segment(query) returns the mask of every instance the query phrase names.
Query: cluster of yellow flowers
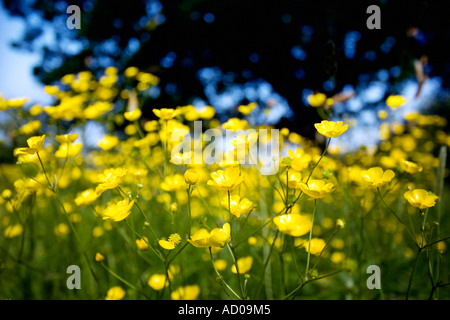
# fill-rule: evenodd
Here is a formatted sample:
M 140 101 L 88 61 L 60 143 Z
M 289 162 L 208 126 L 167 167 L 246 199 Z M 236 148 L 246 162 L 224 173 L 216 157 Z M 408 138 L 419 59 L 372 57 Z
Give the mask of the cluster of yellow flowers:
M 193 131 L 193 121 L 202 120 L 208 128 L 219 130 L 249 130 L 253 111 L 264 108 L 255 103 L 236 107 L 242 118 L 232 118 L 222 124 L 216 119 L 214 107 L 181 106 L 174 108 L 155 108 L 149 113 L 139 105 L 139 94 L 160 82 L 156 76 L 130 66 L 121 76 L 116 68 L 108 68 L 98 81 L 89 71 L 63 77 L 60 86 L 47 86 L 45 90 L 58 100 L 53 107 L 32 106 L 27 112 L 29 119 L 15 133 L 18 138 L 26 136 L 26 141 L 14 150 L 20 172 L 14 178 L 12 185 L 2 190 L 0 220 L 3 237 L 11 241 L 24 235 L 29 212 L 45 216 L 50 207 L 62 214 L 57 220 L 42 218 L 51 228 L 59 241 L 67 241 L 67 235 L 73 233 L 90 266 L 91 259 L 104 267 L 100 271 L 90 267 L 92 274 L 108 273 L 122 283 L 102 294 L 107 299 L 123 299 L 129 291 L 154 298 L 191 299 L 225 295 L 238 299 L 267 297 L 293 298 L 306 285 L 319 278 L 328 281 L 328 276 L 341 271 L 353 272 L 362 258 L 345 247 L 364 242 L 366 235 L 380 227 L 411 257 L 412 250 L 403 235 L 406 230 L 421 251 L 437 247 L 439 252 L 445 252 L 445 243 L 426 233 L 424 226 L 418 234 L 405 223 L 405 214 L 410 221 L 414 208 L 418 208 L 425 227 L 427 210 L 435 206 L 442 192 L 433 188 L 440 160 L 431 153 L 439 145 L 449 144 L 450 137 L 439 128 L 439 118 L 407 117 L 406 125 L 391 132 L 390 126 L 377 151 L 364 148 L 346 154 L 330 143 L 352 129 L 347 122 L 325 120 L 314 125 L 318 135 L 327 140 L 323 150 L 314 142 L 286 128 L 281 128 L 278 140 L 282 157 L 273 159 L 280 169 L 272 175 L 261 175 L 256 166 L 243 161 L 250 156 L 250 148 L 264 139 L 256 133 L 234 135 L 223 155 L 233 160 L 207 164 L 197 164 L 190 161 L 196 157 L 195 151 L 173 153 L 176 143 L 170 139 L 176 130 Z M 124 133 L 110 131 L 98 142 L 98 148 L 90 149 L 76 142 L 80 136 L 72 131 L 84 132 L 86 119 L 106 124 L 125 125 Z M 148 265 L 137 278 L 146 277 L 147 288 L 126 280 L 126 272 L 120 275 L 113 268 L 129 256 L 119 251 L 133 250 Z M 325 111 L 332 107 L 333 100 L 318 92 L 308 98 L 309 105 Z M 0 97 L 0 110 L 21 110 L 27 99 L 5 100 Z M 212 279 L 219 278 L 219 284 L 212 289 L 201 280 L 208 273 L 203 262 L 208 261 Z M 392 112 L 406 103 L 405 98 L 392 96 L 386 102 Z M 208 147 L 200 136 L 191 143 L 202 151 Z M 272 289 L 271 282 L 280 275 L 283 289 Z M 277 252 L 281 260 L 293 263 L 279 266 L 273 258 Z M 58 134 L 69 121 L 73 129 L 65 134 Z M 94 239 L 85 250 L 84 239 Z M 127 271 L 136 273 L 138 263 Z M 120 79 L 125 81 L 125 89 L 120 89 Z M 251 129 L 268 129 L 267 125 Z M 115 106 L 124 106 L 120 113 Z M 145 119 L 154 115 L 158 120 Z

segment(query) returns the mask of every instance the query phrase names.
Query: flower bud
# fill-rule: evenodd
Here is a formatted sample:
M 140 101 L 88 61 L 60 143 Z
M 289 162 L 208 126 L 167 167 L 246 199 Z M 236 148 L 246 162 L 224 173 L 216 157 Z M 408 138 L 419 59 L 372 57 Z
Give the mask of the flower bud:
M 185 172 L 184 176 L 186 183 L 190 185 L 194 185 L 198 182 L 199 178 L 199 175 L 197 171 L 193 169 L 189 169 Z

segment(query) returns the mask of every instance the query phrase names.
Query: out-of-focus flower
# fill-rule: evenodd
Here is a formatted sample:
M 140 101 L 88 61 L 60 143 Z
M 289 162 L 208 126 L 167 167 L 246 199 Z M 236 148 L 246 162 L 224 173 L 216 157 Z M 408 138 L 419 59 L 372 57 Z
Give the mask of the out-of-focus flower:
M 142 114 L 141 110 L 137 108 L 137 109 L 130 111 L 125 112 L 124 115 L 125 119 L 126 119 L 131 122 L 138 120 L 140 118 Z
M 94 189 L 87 189 L 82 192 L 78 193 L 74 201 L 77 206 L 84 206 L 92 204 L 98 197 L 98 196 Z
M 341 219 L 337 219 L 336 222 L 336 227 L 339 229 L 343 229 L 345 226 L 345 222 Z
M 148 285 L 153 289 L 157 291 L 164 289 L 164 287 L 168 286 L 168 284 L 166 280 L 166 275 L 162 274 L 153 274 L 149 279 L 148 281 Z
M 188 285 L 183 287 L 179 287 L 176 289 L 171 294 L 171 299 L 174 300 L 193 300 L 197 299 L 200 293 L 200 288 L 199 286 L 195 284 L 196 285 Z
M 312 237 L 311 242 L 307 241 L 303 244 L 303 248 L 304 247 L 306 252 L 309 252 L 314 255 L 318 255 L 322 252 L 325 247 L 326 243 L 323 239 L 317 238 L 313 238 Z
M 239 271 L 239 274 L 244 274 L 248 273 L 251 269 L 253 262 L 253 257 L 251 256 L 246 256 L 248 257 L 243 257 L 238 259 L 237 261 L 237 265 L 239 270 L 236 269 L 236 265 L 234 263 L 231 269 L 232 272 L 236 274 L 237 274 L 237 271 Z
M 324 120 L 320 122 L 322 123 L 317 123 L 314 125 L 318 132 L 324 136 L 328 138 L 335 138 L 341 135 L 345 132 L 346 132 L 349 126 L 346 124 L 344 125 L 342 121 L 335 122 L 326 120 Z
M 114 168 L 110 169 L 106 169 L 103 173 L 98 175 L 99 184 L 96 189 L 96 193 L 99 195 L 103 193 L 104 191 L 117 188 L 122 181 L 123 178 L 126 174 L 126 170 L 122 168 Z
M 64 223 L 59 223 L 54 229 L 54 234 L 57 236 L 62 236 L 67 235 L 70 231 L 69 227 Z
M 185 187 L 185 178 L 180 174 L 176 174 L 174 175 L 166 176 L 161 184 L 161 188 L 165 191 L 175 191 L 179 190 L 184 187 Z
M 419 165 L 413 162 L 409 161 L 402 159 L 404 160 L 400 160 L 400 165 L 403 170 L 408 173 L 413 174 L 420 172 L 423 170 L 422 166 Z
M 126 218 L 131 212 L 131 208 L 132 208 L 134 204 L 134 199 L 130 202 L 128 198 L 125 199 L 109 206 L 103 211 L 102 216 L 104 220 L 107 220 L 120 221 Z
M 302 236 L 306 234 L 311 230 L 312 226 L 312 222 L 310 218 L 304 215 L 300 215 L 299 213 L 293 213 L 289 214 L 285 214 L 277 216 L 273 219 L 273 221 L 280 232 L 290 235 L 294 237 L 298 237 Z
M 292 170 L 291 169 L 288 173 L 288 181 L 286 181 L 286 175 L 284 174 L 281 175 L 281 179 L 284 184 L 287 184 L 290 189 L 296 189 L 300 188 L 300 186 L 302 178 L 302 174 L 299 172 Z
M 312 159 L 311 155 L 307 153 L 301 148 L 297 148 L 295 154 L 292 150 L 288 150 L 288 154 L 292 159 L 292 161 L 290 165 L 292 169 L 293 169 L 300 172 L 308 167 Z
M 71 134 L 57 135 L 54 137 L 56 138 L 54 139 L 60 143 L 72 143 L 78 138 L 78 134 L 76 133 Z
M 326 183 L 322 180 L 309 180 L 308 184 L 304 183 L 300 183 L 299 186 L 302 191 L 309 196 L 310 196 L 310 199 L 319 199 L 323 198 L 327 195 L 333 191 L 334 191 L 335 187 L 333 183 Z
M 228 208 L 228 195 L 225 195 L 222 199 L 221 203 L 223 207 L 224 207 L 228 210 L 230 210 L 232 215 L 236 216 L 238 218 L 243 214 L 247 214 L 252 211 L 253 207 L 253 202 L 249 200 L 246 198 L 241 199 L 239 195 L 234 195 L 230 196 L 230 205 L 231 209 Z
M 30 121 L 20 127 L 19 131 L 21 134 L 28 135 L 32 134 L 39 130 L 41 127 L 41 122 L 38 120 L 33 120 L 35 121 Z
M 380 167 L 374 167 L 367 170 L 363 170 L 361 173 L 363 180 L 370 184 L 372 186 L 376 187 L 380 187 L 388 183 L 395 177 L 395 173 L 391 170 L 387 170 L 385 171 Z
M 126 77 L 131 78 L 136 76 L 139 72 L 139 69 L 137 67 L 131 66 L 127 68 L 124 71 L 125 78 Z
M 223 259 L 217 259 L 214 261 L 214 265 L 218 271 L 222 271 L 226 269 L 227 265 L 227 261 Z
M 124 297 L 126 293 L 124 289 L 123 289 L 119 286 L 114 286 L 107 291 L 107 294 L 105 300 L 120 300 Z
M 119 142 L 119 138 L 115 136 L 110 135 L 106 135 L 99 141 L 98 145 L 101 149 L 106 151 L 110 150 L 116 146 L 117 146 Z
M 60 145 L 58 149 L 55 153 L 55 157 L 60 159 L 69 158 L 73 158 L 77 156 L 80 153 L 83 146 L 82 144 L 72 144 L 64 143 Z
M 160 109 L 154 109 L 152 110 L 155 115 L 159 118 L 164 120 L 168 120 L 172 119 L 177 116 L 181 113 L 179 110 L 168 108 L 164 108 Z
M 22 234 L 23 232 L 23 228 L 21 224 L 14 224 L 16 225 L 11 225 L 7 227 L 6 228 L 4 231 L 4 237 L 7 238 L 13 238 L 18 236 Z
M 95 256 L 95 261 L 98 262 L 103 262 L 105 258 L 104 257 L 101 253 L 97 252 Z
M 395 109 L 396 109 L 404 105 L 407 101 L 403 96 L 399 95 L 391 95 L 386 99 L 386 103 L 390 108 Z
M 245 120 L 244 119 L 242 120 L 238 118 L 232 118 L 230 119 L 221 126 L 225 129 L 234 130 L 243 130 L 248 126 L 248 122 Z
M 429 193 L 427 190 L 423 189 L 413 189 L 415 190 L 405 192 L 404 194 L 404 198 L 409 202 L 409 204 L 422 210 L 428 208 L 435 206 L 436 201 L 438 198 L 438 196 Z
M 251 103 L 247 105 L 241 105 L 238 107 L 238 111 L 244 115 L 247 115 L 251 113 L 257 106 L 257 104 L 255 103 Z
M 147 250 L 149 246 L 148 244 L 148 240 L 144 235 L 144 237 L 140 239 L 136 239 L 136 244 L 139 250 L 143 251 Z
M 212 180 L 208 180 L 207 184 L 216 188 L 220 190 L 227 191 L 233 191 L 237 187 L 244 181 L 243 177 L 239 175 L 239 168 L 235 167 L 228 167 L 225 171 L 221 170 L 211 173 Z
M 320 107 L 324 105 L 326 103 L 327 97 L 325 94 L 319 92 L 319 93 L 309 95 L 307 98 L 307 101 L 310 106 L 315 107 Z

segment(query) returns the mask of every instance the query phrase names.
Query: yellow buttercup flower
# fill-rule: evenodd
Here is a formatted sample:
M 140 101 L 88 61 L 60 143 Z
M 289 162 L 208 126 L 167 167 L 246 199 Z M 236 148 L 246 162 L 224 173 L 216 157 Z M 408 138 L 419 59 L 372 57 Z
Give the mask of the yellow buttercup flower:
M 186 170 L 186 171 L 184 175 L 185 181 L 185 182 L 190 185 L 195 185 L 199 179 L 199 173 L 194 169 L 190 169 Z
M 212 180 L 208 180 L 207 184 L 216 188 L 223 191 L 232 191 L 237 187 L 244 181 L 243 177 L 239 175 L 239 167 L 228 167 L 225 171 L 221 170 L 211 173 Z
M 344 125 L 342 121 L 335 122 L 326 120 L 324 120 L 320 122 L 322 123 L 317 123 L 314 125 L 318 132 L 324 136 L 328 138 L 335 138 L 341 135 L 345 132 L 346 132 L 349 126 L 346 124 Z
M 247 257 L 238 258 L 237 263 L 240 275 L 241 274 L 245 274 L 249 272 L 251 268 L 253 263 L 253 259 L 251 256 L 247 256 Z M 231 271 L 236 274 L 237 272 L 236 266 L 237 265 L 233 264 Z
M 20 127 L 19 131 L 20 133 L 25 135 L 29 135 L 37 131 L 41 128 L 41 122 L 38 120 L 33 121 L 27 122 L 27 123 Z
M 141 110 L 137 108 L 138 109 L 136 109 L 132 111 L 128 111 L 124 113 L 124 118 L 131 122 L 138 120 L 141 116 L 142 114 Z
M 171 234 L 168 239 L 169 240 L 159 240 L 159 245 L 165 249 L 168 250 L 172 250 L 181 242 L 181 238 L 179 234 L 177 233 L 173 234 Z
M 396 109 L 404 105 L 407 101 L 403 96 L 399 95 L 391 95 L 386 99 L 386 103 L 390 108 L 395 109 Z
M 292 169 L 293 169 L 300 172 L 308 167 L 312 160 L 312 159 L 311 155 L 307 153 L 301 148 L 297 148 L 295 154 L 292 150 L 288 150 L 288 154 L 291 159 L 292 157 L 292 161 L 290 165 Z
M 214 247 L 224 247 L 230 239 L 230 225 L 227 223 L 225 223 L 222 228 L 216 228 L 208 232 L 205 228 L 200 229 L 192 235 L 188 242 L 192 244 L 193 246 L 201 248 Z
M 143 251 L 147 250 L 149 246 L 148 243 L 148 238 L 144 236 L 144 237 L 140 239 L 136 239 L 136 244 L 139 250 Z
M 69 227 L 64 223 L 59 223 L 54 229 L 54 234 L 57 236 L 62 236 L 67 235 L 70 231 Z
M 257 104 L 255 103 L 251 103 L 247 105 L 241 105 L 238 107 L 238 111 L 244 115 L 247 115 L 251 113 L 257 106 Z
M 180 287 L 176 289 L 171 294 L 171 299 L 174 300 L 196 300 L 200 293 L 200 287 L 197 285 L 187 285 L 189 286 Z
M 127 68 L 124 71 L 125 78 L 126 77 L 131 78 L 136 76 L 139 72 L 139 69 L 137 67 L 131 66 Z
M 76 133 L 71 134 L 57 135 L 54 137 L 56 138 L 54 139 L 60 143 L 72 143 L 78 138 L 78 134 Z
M 218 259 L 214 261 L 214 265 L 218 271 L 222 271 L 226 269 L 227 265 L 227 261 L 223 259 Z
M 161 188 L 165 191 L 175 191 L 185 187 L 185 180 L 183 176 L 179 174 L 174 174 L 176 175 L 167 176 L 165 177 L 163 182 L 161 184 Z
M 246 120 L 242 120 L 238 118 L 232 118 L 230 119 L 221 126 L 225 129 L 233 130 L 237 130 L 241 129 L 241 130 L 245 129 L 248 125 L 248 123 Z
M 212 230 L 211 230 L 210 234 L 209 243 L 214 247 L 219 247 L 223 248 L 228 242 L 230 238 L 230 225 L 229 223 L 225 223 L 222 228 L 216 228 Z
M 319 92 L 319 93 L 309 95 L 307 98 L 308 103 L 313 107 L 319 107 L 323 106 L 326 102 L 327 100 L 327 96 L 324 94 Z
M 406 172 L 412 174 L 420 172 L 423 170 L 422 166 L 419 165 L 413 162 L 409 161 L 403 159 L 399 162 L 402 169 Z
M 116 146 L 117 146 L 119 142 L 119 138 L 115 136 L 110 135 L 106 135 L 99 141 L 98 145 L 101 149 L 106 151 L 110 150 Z
M 301 215 L 297 213 L 290 213 L 292 214 L 287 214 L 276 216 L 273 221 L 280 232 L 290 235 L 294 237 L 298 237 L 302 236 L 306 234 L 311 230 L 312 226 L 312 222 L 310 218 L 304 215 Z
M 107 293 L 105 300 L 120 300 L 124 297 L 126 293 L 124 289 L 123 290 L 120 286 L 117 286 L 110 288 Z
M 168 282 L 166 280 L 166 275 L 162 274 L 153 274 L 149 279 L 148 281 L 148 285 L 153 289 L 157 291 L 164 289 L 164 287 L 168 286 Z
M 106 169 L 103 173 L 98 175 L 98 180 L 100 184 L 98 185 L 96 189 L 96 193 L 99 195 L 103 193 L 104 191 L 117 188 L 122 181 L 123 177 L 125 176 L 127 172 L 125 169 L 119 168 L 113 168 L 111 169 Z
M 308 184 L 304 183 L 300 183 L 299 186 L 302 191 L 309 196 L 310 196 L 310 199 L 319 199 L 323 198 L 327 195 L 333 191 L 334 191 L 335 187 L 333 183 L 326 183 L 322 180 L 309 180 Z
M 69 158 L 73 158 L 77 156 L 81 151 L 83 145 L 81 144 L 72 144 L 64 143 L 62 144 L 61 144 L 57 151 L 55 153 L 55 157 L 61 159 Z
M 125 199 L 109 206 L 104 210 L 102 216 L 104 220 L 107 220 L 120 221 L 126 218 L 131 212 L 131 210 L 134 204 L 134 199 L 130 202 L 128 198 Z
M 101 253 L 97 252 L 95 256 L 95 261 L 98 262 L 102 262 L 104 261 L 104 257 Z
M 84 206 L 92 204 L 98 197 L 98 196 L 94 189 L 88 189 L 80 193 L 78 193 L 74 201 L 77 206 Z
M 306 252 L 309 252 L 314 255 L 318 255 L 322 252 L 325 247 L 326 243 L 323 239 L 317 238 L 313 238 L 312 237 L 311 242 L 307 241 L 303 244 L 303 248 L 304 247 Z
M 203 228 L 202 228 L 195 232 L 188 240 L 189 244 L 190 243 L 194 246 L 200 248 L 204 248 L 209 247 L 211 246 L 209 241 L 210 235 L 210 234 L 207 229 Z
M 23 228 L 21 224 L 14 224 L 16 225 L 11 225 L 7 227 L 6 228 L 4 231 L 4 237 L 7 238 L 13 238 L 18 236 L 22 234 L 23 232 Z
M 395 173 L 391 170 L 389 170 L 383 171 L 383 169 L 379 167 L 374 167 L 367 170 L 363 170 L 361 173 L 363 180 L 370 184 L 372 186 L 376 187 L 380 187 L 388 183 L 395 177 Z
M 168 120 L 172 119 L 177 116 L 181 113 L 181 111 L 169 108 L 164 108 L 160 109 L 154 109 L 152 110 L 155 115 L 159 118 L 164 120 Z
M 436 202 L 436 201 L 439 197 L 433 194 L 430 194 L 427 190 L 421 189 L 413 189 L 415 190 L 405 192 L 404 194 L 404 198 L 409 202 L 409 204 L 422 210 L 428 208 L 435 206 Z
M 231 209 L 230 210 L 232 215 L 236 216 L 238 218 L 243 214 L 247 214 L 251 212 L 253 208 L 253 202 L 249 200 L 246 198 L 241 199 L 239 195 L 232 195 L 234 196 L 230 196 L 230 205 Z M 228 200 L 229 200 L 227 195 L 225 195 L 222 199 L 221 203 L 223 207 L 225 207 L 228 211 Z
M 286 175 L 284 174 L 281 175 L 281 179 L 284 184 L 287 184 L 290 189 L 296 189 L 300 188 L 300 184 L 302 179 L 302 174 L 299 172 L 292 170 L 291 169 L 288 173 L 288 181 L 286 181 Z
M 27 139 L 28 148 L 19 148 L 15 150 L 15 155 L 21 155 L 34 154 L 42 150 L 45 139 L 45 134 L 41 136 L 34 136 Z

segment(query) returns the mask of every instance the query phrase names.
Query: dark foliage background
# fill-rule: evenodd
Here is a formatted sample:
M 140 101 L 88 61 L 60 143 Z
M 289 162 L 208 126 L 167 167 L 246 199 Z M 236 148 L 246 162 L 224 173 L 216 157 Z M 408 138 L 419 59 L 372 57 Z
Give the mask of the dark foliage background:
M 188 104 L 194 96 L 206 99 L 203 85 L 198 78 L 198 70 L 205 67 L 219 67 L 224 74 L 233 74 L 232 83 L 244 83 L 251 80 L 263 79 L 272 85 L 275 91 L 286 98 L 296 116 L 280 121 L 283 126 L 294 127 L 306 136 L 313 133 L 302 130 L 318 119 L 315 109 L 303 107 L 302 92 L 304 88 L 325 92 L 329 96 L 339 93 L 346 84 L 356 85 L 361 74 L 371 75 L 381 69 L 400 67 L 401 75 L 387 79 L 394 92 L 396 83 L 414 75 L 414 61 L 422 61 L 429 76 L 441 76 L 445 88 L 449 88 L 449 33 L 446 1 L 403 0 L 369 1 L 275 1 L 235 0 L 221 1 L 189 0 L 157 1 L 152 0 L 130 1 L 87 0 L 75 1 L 15 1 L 2 0 L 9 13 L 26 19 L 28 27 L 22 38 L 13 43 L 16 47 L 27 50 L 37 50 L 35 45 L 47 21 L 56 33 L 58 42 L 42 48 L 42 62 L 34 68 L 34 73 L 44 84 L 51 84 L 65 74 L 86 70 L 99 72 L 109 65 L 115 65 L 122 70 L 128 66 L 136 66 L 161 77 L 161 94 L 144 108 L 144 114 L 152 118 L 151 107 L 170 107 Z M 67 17 L 66 8 L 74 3 L 81 8 L 81 30 L 69 30 L 65 25 Z M 370 30 L 366 27 L 367 7 L 376 3 L 381 9 L 381 30 Z M 347 38 L 350 31 L 359 32 L 353 57 L 346 54 L 346 46 L 352 45 Z M 68 39 L 77 43 L 80 49 L 73 53 L 62 43 Z M 323 83 L 331 79 L 333 86 L 324 88 Z M 292 52 L 295 47 L 301 47 L 300 56 Z M 231 83 L 222 81 L 218 84 L 224 88 Z M 384 47 L 388 38 L 391 48 Z M 168 57 L 170 63 L 161 63 Z

